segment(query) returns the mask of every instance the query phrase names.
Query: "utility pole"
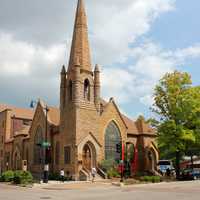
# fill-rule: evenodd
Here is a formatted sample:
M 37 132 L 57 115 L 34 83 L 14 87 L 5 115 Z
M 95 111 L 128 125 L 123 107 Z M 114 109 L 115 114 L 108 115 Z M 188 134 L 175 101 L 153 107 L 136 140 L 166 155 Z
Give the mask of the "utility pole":
M 48 155 L 48 145 L 43 145 L 45 149 L 44 154 L 44 172 L 43 181 L 44 183 L 48 183 L 49 167 L 49 163 L 47 155 Z M 48 132 L 48 115 L 49 107 L 48 109 L 47 104 L 45 108 L 44 108 L 46 112 L 45 111 L 46 117 L 45 132 L 45 139 L 44 143 L 47 144 L 48 144 L 48 134 L 47 136 Z
M 176 151 L 176 179 L 179 180 L 180 176 L 180 151 L 178 148 Z

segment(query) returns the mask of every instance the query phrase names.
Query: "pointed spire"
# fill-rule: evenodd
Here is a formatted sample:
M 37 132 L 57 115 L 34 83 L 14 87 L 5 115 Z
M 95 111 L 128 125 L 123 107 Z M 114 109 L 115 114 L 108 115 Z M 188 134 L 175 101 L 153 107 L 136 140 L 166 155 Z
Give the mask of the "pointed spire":
M 62 66 L 61 74 L 66 74 L 66 72 L 65 65 Z
M 71 52 L 70 57 L 68 71 L 70 71 L 78 60 L 79 60 L 81 68 L 85 70 L 91 71 L 91 64 L 90 51 L 88 38 L 88 34 L 87 19 L 85 10 L 83 0 L 78 0 L 78 4 L 76 13 L 76 17 L 75 21 L 73 37 L 71 48 Z
M 100 69 L 98 64 L 96 64 L 95 67 L 95 72 L 100 72 Z

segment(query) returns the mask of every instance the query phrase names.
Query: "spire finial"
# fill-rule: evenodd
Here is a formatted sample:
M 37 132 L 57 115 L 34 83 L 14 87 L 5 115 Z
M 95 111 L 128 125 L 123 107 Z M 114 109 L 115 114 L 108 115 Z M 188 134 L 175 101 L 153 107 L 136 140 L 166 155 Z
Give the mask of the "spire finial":
M 66 72 L 65 65 L 62 66 L 61 74 L 66 74 Z
M 100 69 L 98 64 L 95 65 L 95 70 L 96 72 L 100 72 Z

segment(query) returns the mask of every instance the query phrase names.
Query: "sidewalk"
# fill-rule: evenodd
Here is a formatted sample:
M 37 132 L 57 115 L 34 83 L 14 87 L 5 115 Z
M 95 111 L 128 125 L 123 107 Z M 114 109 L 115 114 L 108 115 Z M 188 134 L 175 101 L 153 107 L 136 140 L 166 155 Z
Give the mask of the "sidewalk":
M 42 184 L 36 183 L 38 184 L 33 184 L 34 189 L 35 188 L 38 188 L 52 190 L 57 190 L 74 189 L 83 189 L 91 187 L 107 186 L 112 186 L 111 181 L 107 180 L 103 180 L 105 181 L 96 181 L 93 183 L 90 181 L 69 181 L 65 182 L 55 181 L 50 181 L 46 184 L 47 183 L 40 183 Z

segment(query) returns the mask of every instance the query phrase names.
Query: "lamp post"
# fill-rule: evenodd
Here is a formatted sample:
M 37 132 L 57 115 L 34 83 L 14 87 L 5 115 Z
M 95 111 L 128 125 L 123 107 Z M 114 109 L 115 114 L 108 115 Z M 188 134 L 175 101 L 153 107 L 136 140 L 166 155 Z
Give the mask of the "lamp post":
M 180 177 L 180 151 L 178 148 L 176 151 L 176 177 L 178 181 Z
M 43 177 L 43 183 L 48 183 L 48 179 L 49 167 L 49 161 L 47 156 L 48 154 L 48 149 L 50 146 L 49 142 L 48 141 L 48 113 L 49 109 L 47 105 L 43 108 L 45 111 L 45 140 L 42 142 L 41 147 L 42 148 L 44 148 L 44 162 Z M 38 101 L 31 101 L 30 107 L 33 108 L 34 108 L 34 104 L 38 103 L 36 102 Z
M 124 162 L 125 164 L 124 159 L 124 144 L 122 140 L 121 142 L 121 177 L 120 182 L 123 182 L 124 180 Z
M 44 166 L 44 174 L 43 181 L 44 183 L 48 183 L 48 178 L 49 166 L 48 157 L 47 159 L 48 151 L 48 146 L 50 146 L 46 144 L 48 144 L 48 138 L 47 133 L 48 129 L 47 131 L 48 127 L 48 113 L 49 109 L 47 105 L 46 106 L 45 108 L 44 108 L 46 112 L 45 111 L 46 115 L 46 119 L 45 132 L 45 145 L 46 143 L 45 147 L 44 160 L 45 161 Z

